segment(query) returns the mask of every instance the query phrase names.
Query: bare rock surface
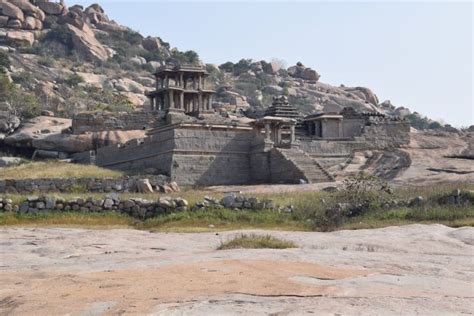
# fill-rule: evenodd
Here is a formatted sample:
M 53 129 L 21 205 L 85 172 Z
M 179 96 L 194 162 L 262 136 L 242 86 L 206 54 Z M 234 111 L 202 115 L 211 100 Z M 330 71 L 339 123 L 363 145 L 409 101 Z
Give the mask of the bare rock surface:
M 80 29 L 75 26 L 70 24 L 66 24 L 66 25 L 72 36 L 72 40 L 76 49 L 81 51 L 87 55 L 94 57 L 100 60 L 104 61 L 111 57 L 110 53 L 95 37 L 94 33 L 87 24 L 84 24 L 82 29 Z
M 372 230 L 342 231 L 327 233 L 303 232 L 273 232 L 251 231 L 258 234 L 268 234 L 295 242 L 300 248 L 281 250 L 215 250 L 220 243 L 241 232 L 188 234 L 160 233 L 124 229 L 98 230 L 51 228 L 2 228 L 0 234 L 2 264 L 0 272 L 2 287 L 0 293 L 0 314 L 71 314 L 94 315 L 103 313 L 146 314 L 161 315 L 196 314 L 298 314 L 313 313 L 382 315 L 405 314 L 454 314 L 471 313 L 474 308 L 472 228 L 450 228 L 440 225 L 411 225 Z
M 28 121 L 23 124 L 16 132 L 9 136 L 5 139 L 5 143 L 12 146 L 21 147 L 21 146 L 32 147 L 33 140 L 45 138 L 53 134 L 60 134 L 62 131 L 71 127 L 71 120 L 67 119 L 44 116 L 39 116 Z

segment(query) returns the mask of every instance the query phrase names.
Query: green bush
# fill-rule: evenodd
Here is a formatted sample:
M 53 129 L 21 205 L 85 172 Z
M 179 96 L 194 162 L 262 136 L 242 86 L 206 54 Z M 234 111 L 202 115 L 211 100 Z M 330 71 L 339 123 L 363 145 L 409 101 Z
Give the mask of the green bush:
M 181 52 L 177 50 L 173 50 L 169 59 L 167 60 L 176 60 L 182 64 L 198 64 L 200 60 L 198 54 L 194 51 L 190 50 L 185 52 Z
M 84 82 L 84 79 L 79 75 L 75 73 L 70 75 L 64 80 L 64 82 L 65 84 L 71 87 L 77 87 L 80 83 Z
M 54 65 L 54 60 L 51 56 L 47 55 L 49 56 L 43 56 L 38 59 L 38 64 L 39 64 L 46 67 L 53 67 Z
M 33 76 L 30 72 L 24 71 L 23 71 L 19 73 L 12 74 L 12 79 L 16 84 L 20 84 L 21 86 L 26 87 L 30 86 L 34 81 L 34 77 Z
M 44 40 L 46 42 L 58 42 L 64 45 L 70 50 L 74 49 L 74 43 L 73 45 L 72 35 L 68 29 L 65 25 L 59 25 L 55 24 L 47 34 L 45 35 Z
M 0 51 L 0 72 L 4 73 L 5 71 L 5 69 L 9 69 L 11 65 L 8 55 L 8 54 L 4 53 L 6 52 Z
M 218 250 L 239 249 L 262 249 L 266 248 L 271 249 L 278 249 L 297 248 L 297 246 L 294 242 L 280 239 L 269 235 L 260 235 L 252 234 L 248 235 L 242 234 L 222 243 L 218 248 Z
M 1 97 L 5 98 L 9 96 L 13 88 L 13 86 L 7 77 L 5 73 L 0 72 L 0 97 Z
M 344 188 L 338 195 L 338 198 L 348 204 L 349 204 L 346 215 L 350 217 L 353 216 L 358 216 L 371 210 L 379 209 L 388 199 L 392 194 L 392 190 L 388 183 L 381 180 L 376 176 L 362 172 L 357 175 L 344 180 L 343 184 Z
M 234 63 L 232 63 L 233 62 L 230 62 L 230 61 L 220 65 L 219 68 L 221 70 L 225 72 L 232 73 L 234 72 Z

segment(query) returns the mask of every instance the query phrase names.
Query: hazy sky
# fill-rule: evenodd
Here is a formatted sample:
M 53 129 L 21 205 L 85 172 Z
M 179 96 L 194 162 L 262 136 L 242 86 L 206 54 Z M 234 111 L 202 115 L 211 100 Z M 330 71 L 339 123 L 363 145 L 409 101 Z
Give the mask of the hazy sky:
M 85 5 L 98 2 L 103 6 L 109 17 L 145 35 L 158 36 L 181 50 L 195 50 L 204 62 L 219 64 L 230 60 L 236 62 L 242 58 L 270 60 L 276 58 L 286 60 L 288 67 L 299 61 L 321 73 L 321 81 L 335 85 L 364 86 L 371 88 L 378 96 L 381 101 L 388 99 L 397 106 L 404 106 L 435 119 L 440 119 L 456 126 L 474 125 L 473 79 L 473 24 L 474 6 L 471 1 L 453 2 L 392 2 L 372 1 L 368 2 L 264 1 L 145 1 L 69 0 L 68 5 L 77 3 Z

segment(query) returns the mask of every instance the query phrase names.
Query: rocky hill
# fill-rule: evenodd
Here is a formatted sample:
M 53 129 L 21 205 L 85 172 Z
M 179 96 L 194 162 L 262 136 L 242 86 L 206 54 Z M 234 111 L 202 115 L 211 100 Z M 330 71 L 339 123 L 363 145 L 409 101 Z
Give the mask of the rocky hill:
M 0 105 L 0 133 L 9 134 L 19 125 L 19 118 L 29 118 L 47 113 L 66 118 L 77 112 L 101 110 L 116 111 L 133 111 L 146 107 L 148 100 L 143 94 L 154 86 L 153 70 L 167 62 L 176 62 L 194 64 L 202 62 L 195 51 L 182 52 L 157 37 L 144 37 L 138 33 L 109 19 L 101 6 L 97 4 L 84 8 L 78 5 L 68 6 L 62 1 L 58 3 L 45 0 L 0 0 L 0 45 L 1 95 L 4 102 Z M 206 65 L 211 77 L 211 81 L 217 93 L 213 106 L 221 112 L 244 113 L 249 116 L 257 115 L 270 105 L 273 96 L 283 94 L 305 114 L 316 111 L 337 112 L 347 106 L 361 111 L 382 112 L 409 118 L 417 128 L 441 128 L 441 124 L 429 120 L 403 107 L 396 107 L 388 101 L 381 102 L 372 90 L 362 87 L 334 86 L 320 82 L 320 73 L 300 63 L 287 69 L 281 61 L 256 61 L 243 59 L 235 63 L 229 62 L 222 65 Z

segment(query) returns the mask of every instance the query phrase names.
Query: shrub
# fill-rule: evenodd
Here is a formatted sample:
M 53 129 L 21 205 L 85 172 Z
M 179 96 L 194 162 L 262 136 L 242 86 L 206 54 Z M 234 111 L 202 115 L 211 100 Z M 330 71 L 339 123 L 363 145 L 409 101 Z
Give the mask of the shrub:
M 233 62 L 230 62 L 230 61 L 220 65 L 219 68 L 221 70 L 225 72 L 233 73 L 234 71 L 234 63 L 232 63 Z
M 16 114 L 28 118 L 34 117 L 40 114 L 41 108 L 40 104 L 38 100 L 35 95 L 28 92 L 24 91 L 12 84 L 5 74 L 0 73 L 0 97 L 6 99 L 12 107 Z
M 0 97 L 7 97 L 10 95 L 11 91 L 13 88 L 13 86 L 7 77 L 5 73 L 0 72 Z
M 177 50 L 172 50 L 170 58 L 167 60 L 176 60 L 181 63 L 184 64 L 195 64 L 199 63 L 199 57 L 197 53 L 191 50 L 185 52 L 181 52 Z
M 343 201 L 349 205 L 346 214 L 348 217 L 361 215 L 365 212 L 379 208 L 387 201 L 388 195 L 392 195 L 392 190 L 388 183 L 381 180 L 376 176 L 362 172 L 357 175 L 344 180 L 344 189 L 340 192 L 338 197 Z
M 71 87 L 75 87 L 79 85 L 79 83 L 85 82 L 84 81 L 84 79 L 79 75 L 75 73 L 70 75 L 64 80 L 64 82 L 65 84 Z
M 238 76 L 243 73 L 248 72 L 250 69 L 250 65 L 252 64 L 252 60 L 250 59 L 241 59 L 238 63 L 234 65 L 234 67 L 233 71 L 234 75 Z
M 154 51 L 152 52 L 148 51 L 144 51 L 139 55 L 142 57 L 146 59 L 148 61 L 146 62 L 155 61 L 161 62 L 165 60 L 166 60 L 167 56 L 162 50 L 157 50 L 159 51 Z
M 242 234 L 228 241 L 224 242 L 217 248 L 218 250 L 237 249 L 242 249 L 240 248 L 249 249 L 261 249 L 263 248 L 276 249 L 297 248 L 296 244 L 290 241 L 279 239 L 270 235 L 264 235 L 264 236 L 253 234 L 248 235 Z
M 0 72 L 5 72 L 5 69 L 9 69 L 11 65 L 11 64 L 8 56 L 9 55 L 2 51 L 0 51 Z
M 33 83 L 34 79 L 33 75 L 29 72 L 25 71 L 23 71 L 19 73 L 12 74 L 12 79 L 15 83 L 19 84 L 24 87 L 28 87 L 29 86 Z
M 54 60 L 51 56 L 47 55 L 49 56 L 43 56 L 38 59 L 38 64 L 39 64 L 46 67 L 53 67 L 54 65 Z
M 45 35 L 44 40 L 44 41 L 49 42 L 58 42 L 64 45 L 70 50 L 71 50 L 75 47 L 74 46 L 71 33 L 65 25 L 60 25 L 54 24 L 49 32 Z

